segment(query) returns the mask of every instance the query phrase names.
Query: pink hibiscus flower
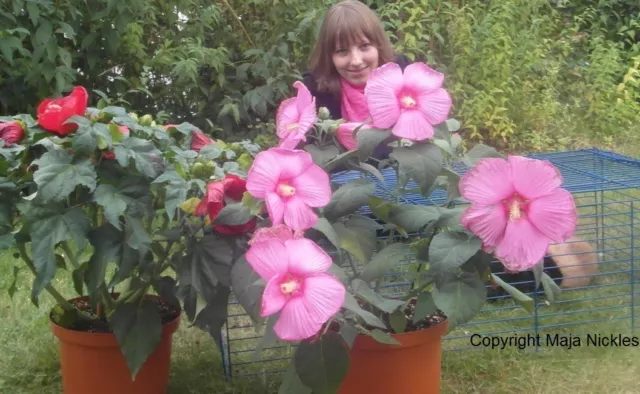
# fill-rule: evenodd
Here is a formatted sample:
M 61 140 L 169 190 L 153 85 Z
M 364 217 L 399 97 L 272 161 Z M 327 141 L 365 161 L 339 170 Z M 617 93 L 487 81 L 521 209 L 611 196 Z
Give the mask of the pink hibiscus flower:
M 346 290 L 341 281 L 326 272 L 332 265 L 332 258 L 311 240 L 303 238 L 295 239 L 292 233 L 281 230 L 273 233 L 263 233 L 260 239 L 255 239 L 246 255 L 247 261 L 267 284 L 262 296 L 261 315 L 265 317 L 281 312 L 278 320 L 274 326 L 274 331 L 279 338 L 286 341 L 302 340 L 314 336 L 330 318 L 337 313 L 344 303 Z
M 316 224 L 318 217 L 312 208 L 324 207 L 330 202 L 331 196 L 330 180 L 328 174 L 313 162 L 311 155 L 307 151 L 276 148 L 270 148 L 269 150 L 261 152 L 257 155 L 247 175 L 247 191 L 256 198 L 263 198 L 273 225 L 277 225 L 283 222 L 293 230 L 304 230 L 312 227 Z
M 317 115 L 315 99 L 305 85 L 301 81 L 296 81 L 293 85 L 297 90 L 297 96 L 283 101 L 280 105 L 276 117 L 276 124 L 277 134 L 280 139 L 279 148 L 290 149 L 295 149 L 300 142 L 306 140 L 306 133 L 310 130 L 317 119 Z
M 461 178 L 459 186 L 462 196 L 473 204 L 462 215 L 461 222 L 464 227 L 475 234 L 482 240 L 484 250 L 497 256 L 509 271 L 521 271 L 531 268 L 543 259 L 551 242 L 563 243 L 574 233 L 577 221 L 577 212 L 573 198 L 567 190 L 560 188 L 563 180 L 558 170 L 550 162 L 509 155 L 507 160 L 496 158 L 483 159 Z
M 442 88 L 444 75 L 432 69 L 423 63 L 414 63 L 407 66 L 403 72 L 399 65 L 394 63 L 388 63 L 372 71 L 365 89 L 365 94 L 372 119 L 372 125 L 377 128 L 386 129 L 393 127 L 392 132 L 396 136 L 414 141 L 420 141 L 433 137 L 434 133 L 433 126 L 443 122 L 447 119 L 451 105 L 451 98 L 447 91 Z

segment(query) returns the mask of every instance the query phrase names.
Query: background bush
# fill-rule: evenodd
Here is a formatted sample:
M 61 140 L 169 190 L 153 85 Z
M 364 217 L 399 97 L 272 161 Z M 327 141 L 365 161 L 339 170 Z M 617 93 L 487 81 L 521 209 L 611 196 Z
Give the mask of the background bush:
M 215 137 L 231 140 L 260 136 L 261 144 L 272 135 L 274 109 L 282 98 L 292 94 L 291 83 L 302 76 L 322 14 L 336 0 L 131 0 L 125 3 L 114 0 L 6 0 L 0 6 L 0 116 L 31 111 L 41 98 L 69 91 L 72 85 L 84 85 L 92 94 L 91 106 L 123 105 L 174 123 L 188 120 Z M 477 140 L 518 151 L 563 149 L 597 141 L 603 145 L 614 145 L 640 131 L 640 7 L 635 0 L 367 0 L 381 16 L 397 50 L 447 73 L 446 86 L 454 97 L 453 117 L 463 120 L 463 131 Z M 158 107 L 171 110 L 158 113 Z

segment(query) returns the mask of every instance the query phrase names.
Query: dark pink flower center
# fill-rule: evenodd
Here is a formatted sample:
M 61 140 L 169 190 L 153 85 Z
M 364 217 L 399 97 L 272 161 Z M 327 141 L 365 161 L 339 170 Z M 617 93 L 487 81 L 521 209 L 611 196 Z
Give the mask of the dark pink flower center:
M 291 274 L 286 274 L 283 280 L 280 284 L 280 289 L 282 293 L 287 296 L 292 296 L 296 294 L 300 291 L 301 284 L 301 280 L 295 276 Z
M 504 206 L 507 211 L 509 216 L 509 220 L 514 221 L 520 219 L 526 211 L 529 201 L 520 197 L 519 195 L 515 194 L 510 198 L 503 201 Z
M 292 186 L 287 183 L 280 183 L 277 187 L 277 194 L 282 197 L 290 197 L 294 195 L 296 191 L 296 189 Z

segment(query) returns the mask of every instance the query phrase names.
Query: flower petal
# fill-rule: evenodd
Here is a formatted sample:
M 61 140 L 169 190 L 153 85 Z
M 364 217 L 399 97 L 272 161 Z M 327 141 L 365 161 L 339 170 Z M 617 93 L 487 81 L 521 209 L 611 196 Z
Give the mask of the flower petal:
M 405 85 L 410 87 L 418 93 L 437 89 L 441 88 L 444 80 L 444 74 L 434 70 L 424 63 L 422 62 L 416 62 L 405 67 L 404 72 L 404 81 Z
M 288 301 L 287 297 L 282 292 L 280 288 L 281 283 L 285 274 L 279 274 L 268 281 L 262 296 L 261 313 L 261 317 L 267 317 L 280 311 Z
M 298 113 L 303 114 L 306 110 L 307 112 L 312 104 L 315 112 L 315 107 L 314 98 L 311 93 L 307 87 L 304 83 L 300 81 L 293 82 L 293 86 L 297 91 L 296 102 Z
M 265 195 L 275 189 L 280 176 L 280 169 L 277 163 L 277 157 L 268 150 L 259 153 L 256 157 L 251 167 L 248 172 L 246 185 L 248 193 L 257 198 L 265 198 Z
M 332 258 L 321 248 L 316 243 L 309 239 L 303 238 L 299 239 L 289 239 L 285 243 L 289 257 L 289 272 L 305 277 L 312 275 L 326 272 L 333 264 Z
M 280 139 L 279 144 L 276 146 L 279 148 L 292 150 L 297 148 L 301 141 L 305 140 L 305 138 L 303 135 L 302 137 L 296 133 L 289 133 L 289 134 L 285 136 L 286 137 Z
M 292 230 L 284 224 L 280 224 L 270 227 L 265 227 L 257 229 L 250 240 L 248 242 L 249 245 L 259 242 L 266 241 L 270 239 L 278 239 L 284 242 L 290 239 L 294 238 Z
M 346 290 L 342 282 L 330 275 L 326 274 L 319 274 L 319 275 L 308 277 L 304 280 L 303 289 L 303 297 L 311 318 L 317 323 L 323 324 L 338 312 L 344 303 Z
M 282 223 L 284 217 L 285 211 L 285 204 L 281 197 L 274 192 L 269 192 L 265 198 L 265 202 L 266 208 L 273 225 L 277 225 Z
M 398 99 L 398 95 L 403 86 L 403 78 L 402 71 L 399 65 L 395 63 L 387 63 L 371 72 L 365 88 L 365 94 L 369 111 L 373 121 L 372 125 L 377 128 L 387 129 L 394 125 L 400 115 L 400 104 Z
M 415 110 L 404 110 L 400 115 L 397 122 L 393 128 L 392 132 L 395 136 L 408 139 L 414 141 L 421 141 L 433 137 L 434 131 L 432 126 L 428 123 L 423 114 Z
M 438 89 L 431 91 L 425 91 L 418 94 L 416 98 L 417 106 L 418 110 L 424 115 L 428 122 L 434 125 L 442 123 L 448 118 L 452 103 L 451 97 L 447 91 L 443 89 Z
M 540 232 L 524 217 L 518 220 L 508 221 L 504 236 L 502 240 L 497 246 L 495 250 L 496 257 L 501 260 L 505 267 L 512 272 L 517 272 L 529 269 L 540 262 L 546 254 L 549 244 L 549 238 Z
M 564 242 L 573 235 L 577 224 L 577 213 L 575 203 L 571 194 L 564 189 L 559 188 L 550 194 L 531 201 L 529 204 L 527 212 L 529 221 L 541 232 L 555 242 L 560 243 Z
M 330 183 L 329 175 L 321 168 L 317 165 L 313 164 L 302 174 L 291 181 L 291 185 L 296 189 L 295 196 L 297 197 L 307 205 L 311 207 L 324 207 L 330 202 L 332 193 Z
M 314 226 L 317 222 L 318 218 L 316 214 L 312 209 L 312 208 L 305 204 L 302 199 L 297 196 L 292 196 L 285 202 L 284 219 L 285 224 L 293 230 L 305 230 Z
M 276 124 L 277 134 L 280 138 L 284 138 L 289 133 L 297 129 L 292 126 L 297 124 L 299 119 L 299 114 L 296 103 L 297 98 L 293 97 L 281 102 L 276 115 Z
M 336 136 L 341 145 L 342 145 L 348 150 L 353 150 L 357 149 L 357 139 L 353 135 L 353 131 L 363 123 L 357 122 L 347 122 L 339 125 L 336 131 Z M 364 125 L 359 129 L 365 129 L 371 127 L 368 125 Z
M 459 190 L 462 196 L 469 201 L 483 205 L 490 205 L 495 204 L 513 195 L 515 191 L 513 185 L 511 169 L 508 161 L 498 158 L 485 158 L 480 161 L 463 176 L 459 183 Z
M 303 297 L 299 296 L 290 299 L 281 310 L 280 316 L 274 327 L 274 331 L 279 338 L 285 341 L 294 341 L 306 339 L 316 334 L 322 327 L 323 322 L 315 322 L 305 304 Z
M 464 211 L 461 217 L 461 224 L 467 229 L 475 234 L 481 239 L 486 250 L 493 250 L 503 238 L 507 223 L 507 214 L 505 209 L 500 205 L 491 205 L 487 206 L 477 205 L 473 205 Z
M 561 174 L 555 166 L 546 160 L 540 160 L 527 158 L 520 156 L 509 156 L 508 160 L 512 170 L 512 177 L 515 189 L 520 195 L 529 200 L 533 200 L 543 196 L 551 194 L 556 188 L 560 187 L 563 181 Z
M 271 239 L 267 241 L 255 243 L 249 248 L 245 255 L 246 260 L 264 281 L 269 281 L 277 275 L 287 273 L 289 259 L 285 245 L 282 241 L 275 239 Z
M 246 190 L 246 181 L 240 177 L 234 174 L 227 174 L 225 177 L 225 194 L 232 199 L 237 201 L 241 201 Z

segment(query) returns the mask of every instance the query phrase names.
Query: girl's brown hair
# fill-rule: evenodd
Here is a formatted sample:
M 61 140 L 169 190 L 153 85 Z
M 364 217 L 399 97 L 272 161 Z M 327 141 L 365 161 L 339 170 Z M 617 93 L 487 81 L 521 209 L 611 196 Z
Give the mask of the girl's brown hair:
M 339 97 L 340 91 L 340 77 L 333 63 L 332 56 L 337 47 L 347 47 L 355 44 L 364 37 L 377 48 L 379 55 L 379 66 L 394 60 L 395 53 L 378 17 L 367 5 L 355 0 L 344 0 L 331 7 L 325 15 L 315 47 L 310 58 L 310 69 L 317 82 L 319 91 L 328 91 Z

